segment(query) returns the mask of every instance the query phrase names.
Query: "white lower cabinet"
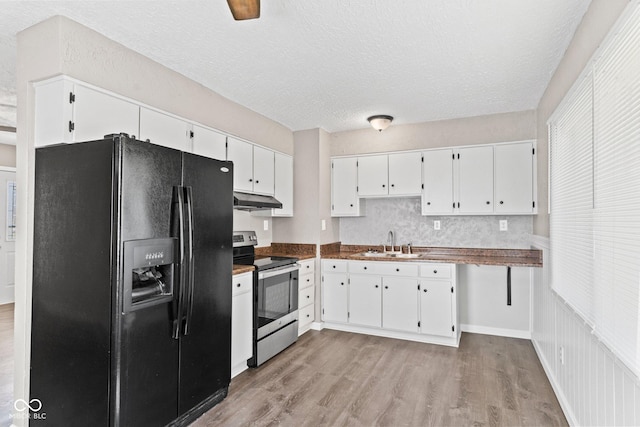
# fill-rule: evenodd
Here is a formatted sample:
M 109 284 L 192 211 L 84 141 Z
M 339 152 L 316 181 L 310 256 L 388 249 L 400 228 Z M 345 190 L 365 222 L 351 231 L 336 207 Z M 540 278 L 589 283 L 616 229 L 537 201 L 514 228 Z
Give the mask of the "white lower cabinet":
M 395 277 L 384 277 L 383 282 L 382 311 L 382 327 L 386 329 L 410 332 L 418 332 L 418 316 L 419 312 L 417 292 L 418 292 L 418 280 L 413 278 Z
M 298 299 L 298 322 L 299 326 L 298 333 L 300 335 L 306 332 L 310 329 L 311 325 L 315 318 L 315 259 L 304 260 L 299 261 L 300 267 L 298 284 L 299 282 Z
M 322 311 L 322 318 L 324 322 L 330 322 L 347 323 L 348 319 L 348 276 L 346 270 L 346 261 L 342 261 L 330 260 L 330 262 L 323 263 Z
M 232 277 L 232 323 L 231 327 L 232 331 L 231 348 L 231 376 L 233 377 L 247 369 L 247 359 L 251 358 L 253 352 L 252 345 L 253 323 L 253 273 L 243 273 Z
M 381 310 L 382 298 L 381 285 L 382 277 L 375 275 L 365 275 L 353 274 L 349 276 L 349 314 L 348 319 L 351 324 L 364 326 L 381 327 L 382 321 L 382 314 Z
M 457 313 L 456 266 L 452 264 L 409 262 L 365 261 L 352 261 L 325 259 L 322 263 L 322 307 L 324 327 L 334 329 L 453 346 L 457 346 L 460 338 Z

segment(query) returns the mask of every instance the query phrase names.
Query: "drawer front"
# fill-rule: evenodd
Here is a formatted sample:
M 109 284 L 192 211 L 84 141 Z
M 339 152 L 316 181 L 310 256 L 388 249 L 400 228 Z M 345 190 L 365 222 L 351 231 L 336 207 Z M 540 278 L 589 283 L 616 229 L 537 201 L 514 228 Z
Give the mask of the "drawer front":
M 399 263 L 380 262 L 377 268 L 377 273 L 384 276 L 401 276 L 416 277 L 418 276 L 419 268 L 417 264 L 409 262 Z
M 435 263 L 431 264 L 422 264 L 420 270 L 420 277 L 439 278 L 450 278 L 452 274 L 452 270 L 453 266 L 450 264 L 440 264 Z
M 232 277 L 232 288 L 233 286 L 232 294 L 233 296 L 242 294 L 248 292 L 252 291 L 253 281 L 253 273 L 246 273 L 238 275 Z
M 322 260 L 323 272 L 347 272 L 347 261 L 339 260 L 335 260 L 330 259 L 326 260 Z
M 315 259 L 311 259 L 307 260 L 303 260 L 298 262 L 299 263 L 301 267 L 298 274 L 302 275 L 310 273 L 313 273 L 315 270 Z
M 353 261 L 349 263 L 349 272 L 359 274 L 377 274 L 377 268 L 379 267 L 379 263 L 373 262 L 365 262 Z
M 314 305 L 309 305 L 299 310 L 299 328 L 307 325 L 314 321 Z
M 315 284 L 315 274 L 313 273 L 309 274 L 300 275 L 299 278 L 299 289 L 301 289 L 312 286 Z
M 314 287 L 309 287 L 299 291 L 299 303 L 298 307 L 301 308 L 314 303 L 314 299 L 315 289 Z

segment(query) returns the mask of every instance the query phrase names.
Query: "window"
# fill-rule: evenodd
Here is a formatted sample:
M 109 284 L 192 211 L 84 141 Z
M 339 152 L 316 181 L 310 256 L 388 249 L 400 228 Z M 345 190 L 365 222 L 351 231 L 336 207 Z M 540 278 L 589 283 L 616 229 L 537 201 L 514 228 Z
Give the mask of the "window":
M 640 78 L 640 8 L 635 1 L 618 24 L 549 121 L 551 159 L 550 175 L 552 287 L 593 327 L 595 333 L 637 376 L 640 372 Z

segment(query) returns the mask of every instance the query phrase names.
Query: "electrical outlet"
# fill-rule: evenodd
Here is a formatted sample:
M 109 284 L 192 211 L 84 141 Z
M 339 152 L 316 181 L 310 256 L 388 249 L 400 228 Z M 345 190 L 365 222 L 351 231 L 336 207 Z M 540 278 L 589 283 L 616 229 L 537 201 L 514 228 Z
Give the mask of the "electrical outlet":
M 321 221 L 321 229 L 322 231 L 326 231 L 326 221 L 327 220 L 323 219 Z
M 268 220 L 264 220 L 263 224 L 264 231 L 268 231 L 269 227 L 269 222 Z
M 564 347 L 561 346 L 559 349 L 559 352 L 560 364 L 563 365 L 565 364 L 565 356 Z
M 506 220 L 500 220 L 499 223 L 499 227 L 500 231 L 507 231 L 508 229 L 508 221 Z
M 441 222 L 438 220 L 434 220 L 433 222 L 434 230 L 440 230 L 441 226 Z

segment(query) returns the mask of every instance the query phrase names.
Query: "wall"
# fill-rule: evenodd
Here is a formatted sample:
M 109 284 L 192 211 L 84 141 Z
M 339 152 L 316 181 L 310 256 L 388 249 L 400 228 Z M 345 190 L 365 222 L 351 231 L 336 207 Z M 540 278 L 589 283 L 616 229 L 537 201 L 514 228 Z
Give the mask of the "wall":
M 498 248 L 528 248 L 532 229 L 532 216 L 445 216 L 441 217 L 421 216 L 421 201 L 419 197 L 414 198 L 386 198 L 366 200 L 366 215 L 362 217 L 340 219 L 340 239 L 343 244 L 379 245 L 387 242 L 388 231 L 393 231 L 398 245 L 411 243 L 417 246 L 461 247 Z M 499 220 L 508 220 L 508 231 L 499 231 Z M 440 220 L 441 230 L 433 230 L 433 220 Z
M 542 236 L 549 236 L 548 195 L 548 138 L 547 121 L 562 100 L 595 52 L 613 24 L 630 0 L 593 0 L 590 5 L 575 33 L 573 38 L 566 51 L 564 56 L 552 77 L 538 105 L 537 112 L 538 158 L 538 191 L 539 213 L 534 221 L 534 234 Z
M 528 140 L 536 138 L 536 115 L 535 110 L 429 122 L 403 125 L 392 125 L 383 132 L 377 132 L 370 127 L 358 130 L 341 132 L 331 134 L 331 152 L 332 156 L 432 148 Z
M 17 150 L 18 212 L 18 227 L 21 231 L 16 242 L 15 374 L 14 393 L 16 398 L 28 399 L 30 337 L 33 227 L 34 129 L 34 94 L 32 82 L 58 75 L 64 74 L 175 114 L 289 154 L 293 154 L 293 134 L 287 128 L 227 99 L 127 48 L 65 17 L 54 17 L 18 33 L 17 65 L 18 133 Z M 245 226 L 262 225 L 262 219 L 235 215 Z M 15 425 L 26 425 L 27 420 L 14 418 Z
M 534 269 L 532 291 L 532 341 L 570 425 L 640 425 L 640 383 L 638 378 L 623 365 L 603 343 L 598 341 L 582 318 L 570 309 L 551 288 L 551 277 L 549 229 L 547 210 L 548 143 L 546 122 L 584 68 L 629 1 L 625 0 L 592 0 L 590 5 L 561 62 L 554 74 L 541 100 L 537 110 L 539 162 L 538 167 L 538 182 L 540 209 L 534 225 L 533 247 L 543 250 L 544 269 Z

